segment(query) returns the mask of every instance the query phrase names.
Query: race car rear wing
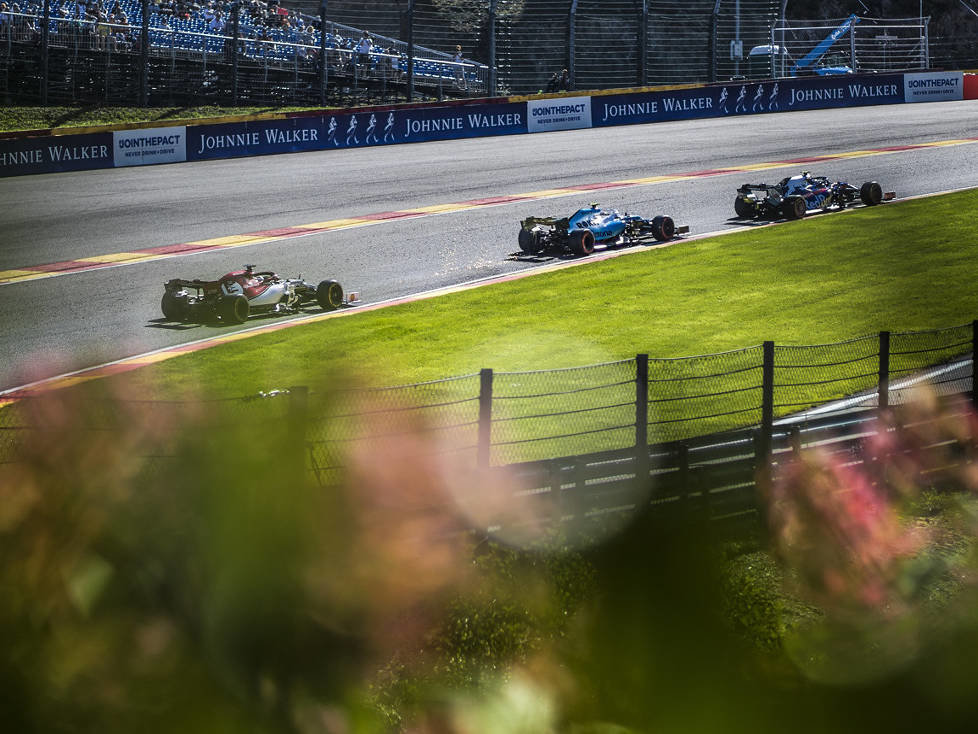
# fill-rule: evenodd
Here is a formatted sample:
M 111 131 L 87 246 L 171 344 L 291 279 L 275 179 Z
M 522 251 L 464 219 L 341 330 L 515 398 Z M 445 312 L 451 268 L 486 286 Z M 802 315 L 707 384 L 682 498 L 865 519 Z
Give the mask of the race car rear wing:
M 220 281 L 208 281 L 197 279 L 190 280 L 184 279 L 172 279 L 165 282 L 164 287 L 166 291 L 179 290 L 185 288 L 190 288 L 198 290 L 203 290 L 206 286 L 219 287 Z
M 769 192 L 772 190 L 777 190 L 777 186 L 764 183 L 755 184 L 747 183 L 738 188 L 737 193 L 746 194 L 752 191 L 760 191 Z
M 521 221 L 521 228 L 529 230 L 538 225 L 550 226 L 567 229 L 569 222 L 569 218 L 543 217 L 529 217 Z

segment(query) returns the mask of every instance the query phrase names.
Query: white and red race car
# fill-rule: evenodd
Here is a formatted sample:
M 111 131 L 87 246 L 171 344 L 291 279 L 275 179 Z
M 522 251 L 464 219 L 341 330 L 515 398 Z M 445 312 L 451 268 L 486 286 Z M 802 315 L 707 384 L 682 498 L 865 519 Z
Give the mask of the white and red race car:
M 200 280 L 173 279 L 165 282 L 161 308 L 166 320 L 202 322 L 219 320 L 224 323 L 241 324 L 254 314 L 296 314 L 315 304 L 327 312 L 359 301 L 359 293 L 344 294 L 341 284 L 335 280 L 324 280 L 315 285 L 298 278 L 283 278 L 271 271 L 255 272 L 254 265 L 245 265 L 244 269 L 232 271 L 213 281 Z

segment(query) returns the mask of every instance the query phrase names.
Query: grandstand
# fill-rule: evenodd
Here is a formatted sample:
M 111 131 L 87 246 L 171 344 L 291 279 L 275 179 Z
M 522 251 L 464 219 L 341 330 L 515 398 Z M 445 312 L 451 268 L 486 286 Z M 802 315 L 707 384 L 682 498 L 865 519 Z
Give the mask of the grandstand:
M 7 12 L 0 26 L 0 101 L 122 104 L 338 104 L 495 95 L 543 92 L 553 73 L 567 67 L 572 91 L 742 79 L 753 74 L 749 49 L 771 43 L 774 28 L 789 26 L 787 42 L 806 42 L 803 29 L 825 25 L 811 20 L 785 21 L 783 0 L 498 0 L 418 0 L 401 4 L 380 0 L 328 0 L 322 12 L 319 0 L 229 0 L 148 0 L 145 31 L 142 0 L 101 0 L 106 19 L 98 19 L 99 0 L 52 0 L 47 57 L 41 52 L 42 0 L 29 0 Z M 975 33 L 960 23 L 950 29 L 946 18 L 933 22 L 950 34 L 942 38 L 915 30 L 925 18 L 900 32 L 876 31 L 870 43 L 854 49 L 863 56 L 853 68 L 886 72 L 899 68 L 970 68 L 974 65 Z M 366 30 L 370 33 L 371 50 L 362 56 L 355 50 Z M 462 47 L 464 59 L 456 64 L 450 51 Z M 905 48 L 917 48 L 912 60 Z
M 208 0 L 201 4 L 179 0 L 152 0 L 146 4 L 145 30 L 143 0 L 50 0 L 47 42 L 51 99 L 69 101 L 95 96 L 104 102 L 131 95 L 143 38 L 147 38 L 151 101 L 174 103 L 202 97 L 235 97 L 230 101 L 315 102 L 317 96 L 344 94 L 377 98 L 404 95 L 410 71 L 412 90 L 436 97 L 485 95 L 489 74 L 486 66 L 464 57 L 459 64 L 448 52 L 420 46 L 351 26 L 332 22 L 285 7 L 275 0 L 248 0 L 238 3 Z M 31 0 L 7 13 L 0 25 L 0 93 L 21 98 L 37 85 L 39 95 L 41 65 L 35 62 L 43 31 L 43 4 Z M 413 51 L 413 68 L 408 69 L 408 51 Z

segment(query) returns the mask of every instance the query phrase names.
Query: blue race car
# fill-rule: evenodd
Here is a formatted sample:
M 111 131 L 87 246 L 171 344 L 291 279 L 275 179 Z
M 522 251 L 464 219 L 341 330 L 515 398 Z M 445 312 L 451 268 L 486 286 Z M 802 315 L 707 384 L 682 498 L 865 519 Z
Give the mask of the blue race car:
M 622 214 L 617 210 L 601 210 L 596 203 L 591 203 L 588 208 L 582 208 L 568 218 L 542 217 L 530 217 L 522 221 L 518 241 L 521 251 L 529 255 L 535 255 L 547 250 L 566 250 L 576 255 L 583 256 L 593 253 L 597 247 L 605 248 L 671 240 L 678 235 L 689 232 L 689 226 L 676 226 L 671 217 L 661 215 L 648 219 L 636 215 Z
M 798 219 L 810 211 L 824 211 L 831 208 L 842 209 L 858 200 L 870 207 L 895 198 L 895 192 L 884 192 L 876 181 L 865 182 L 858 188 L 845 182 L 833 182 L 823 176 L 813 176 L 806 170 L 799 175 L 784 178 L 777 184 L 745 184 L 738 188 L 734 206 L 737 217 L 744 219 L 762 218 L 767 219 Z

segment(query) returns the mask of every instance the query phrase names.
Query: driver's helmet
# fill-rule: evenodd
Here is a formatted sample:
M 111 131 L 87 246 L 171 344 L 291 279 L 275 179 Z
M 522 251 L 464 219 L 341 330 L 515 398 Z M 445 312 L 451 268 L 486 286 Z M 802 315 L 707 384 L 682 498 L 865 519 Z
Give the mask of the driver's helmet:
M 787 195 L 803 192 L 807 190 L 811 183 L 810 179 L 807 173 L 788 178 L 784 188 Z

